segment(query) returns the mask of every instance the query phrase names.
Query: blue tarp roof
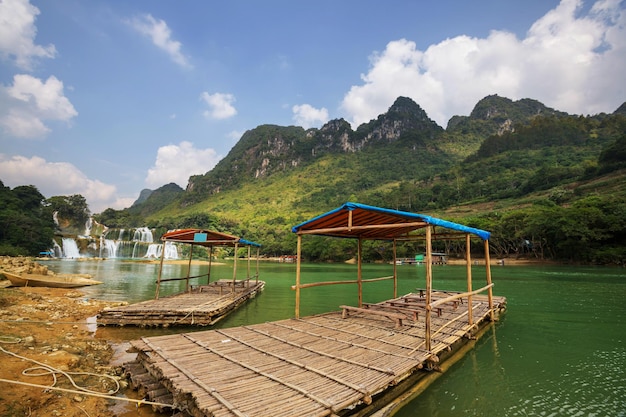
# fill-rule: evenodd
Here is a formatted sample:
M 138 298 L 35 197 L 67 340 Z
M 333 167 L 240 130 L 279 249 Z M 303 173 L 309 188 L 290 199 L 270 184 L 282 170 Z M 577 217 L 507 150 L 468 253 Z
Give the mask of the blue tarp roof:
M 292 232 L 303 234 L 312 234 L 342 237 L 360 237 L 370 239 L 390 239 L 406 237 L 413 231 L 432 225 L 441 227 L 453 231 L 473 234 L 484 240 L 489 240 L 490 232 L 426 215 L 371 206 L 357 203 L 348 202 L 335 209 L 292 227 Z M 351 224 L 349 224 L 349 215 L 350 211 L 352 215 Z

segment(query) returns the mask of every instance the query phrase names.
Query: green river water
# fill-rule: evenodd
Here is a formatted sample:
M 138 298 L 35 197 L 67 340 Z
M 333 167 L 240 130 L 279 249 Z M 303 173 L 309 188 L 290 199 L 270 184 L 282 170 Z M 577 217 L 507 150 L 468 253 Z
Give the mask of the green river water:
M 504 416 L 626 416 L 626 270 L 619 268 L 552 266 L 494 266 L 492 270 L 495 294 L 507 297 L 507 310 L 501 320 L 481 338 L 473 349 L 414 400 L 403 407 L 396 415 L 401 417 Z M 116 260 L 94 261 L 55 260 L 46 263 L 55 272 L 89 273 L 105 284 L 82 289 L 86 297 L 134 302 L 152 298 L 159 265 Z M 229 327 L 294 317 L 295 294 L 289 287 L 295 283 L 295 265 L 261 262 L 259 277 L 267 283 L 264 292 L 218 323 L 216 327 Z M 353 284 L 305 289 L 302 293 L 301 316 L 338 309 L 339 304 L 357 304 L 356 288 Z M 303 264 L 302 282 L 356 278 L 356 266 L 339 264 Z M 465 290 L 465 266 L 448 266 L 433 267 L 434 289 Z M 424 287 L 424 266 L 398 266 L 399 295 Z M 159 334 L 163 330 L 147 329 L 98 329 L 95 336 L 124 340 Z M 389 280 L 364 285 L 364 301 L 375 302 L 394 296 Z M 392 265 L 364 265 L 364 278 L 392 275 Z M 232 264 L 213 265 L 212 278 L 232 278 Z M 474 289 L 485 284 L 485 266 L 473 266 Z M 163 276 L 183 276 L 186 266 L 165 265 Z M 184 284 L 177 282 L 162 286 L 161 295 L 180 291 Z M 207 266 L 192 266 L 191 276 L 206 271 Z M 246 275 L 246 263 L 238 262 L 239 279 Z

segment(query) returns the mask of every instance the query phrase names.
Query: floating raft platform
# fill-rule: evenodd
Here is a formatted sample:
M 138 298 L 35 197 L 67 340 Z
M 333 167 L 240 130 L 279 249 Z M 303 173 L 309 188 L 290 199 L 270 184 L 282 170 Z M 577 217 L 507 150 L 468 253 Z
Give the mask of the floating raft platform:
M 264 288 L 265 282 L 252 280 L 218 280 L 205 285 L 194 286 L 187 292 L 128 305 L 104 309 L 97 317 L 97 325 L 116 325 L 120 326 L 131 325 L 146 327 L 167 327 L 177 325 L 211 326 L 246 301 L 254 297 Z
M 224 329 L 145 338 L 130 342 L 138 356 L 126 368 L 133 386 L 140 390 L 140 394 L 157 403 L 164 410 L 172 407 L 177 415 L 223 417 L 308 416 L 357 417 L 390 415 L 400 404 L 413 396 L 437 374 L 465 352 L 506 307 L 506 298 L 494 296 L 489 257 L 489 232 L 425 215 L 348 202 L 337 208 L 291 228 L 297 236 L 295 290 L 295 318 L 279 321 Z M 375 239 L 391 246 L 393 259 L 397 259 L 396 243 L 409 241 L 424 242 L 425 288 L 403 296 L 397 297 L 398 279 L 395 261 L 392 275 L 365 279 L 362 272 L 362 242 Z M 357 258 L 356 279 L 313 282 L 303 278 L 301 263 L 303 238 L 311 235 L 356 239 Z M 433 240 L 465 239 L 467 292 L 450 292 L 433 289 Z M 312 287 L 354 284 L 358 299 L 357 306 L 341 305 L 337 311 L 300 318 L 301 293 Z M 483 241 L 486 286 L 474 289 L 470 245 L 472 237 Z M 363 299 L 363 286 L 380 280 L 393 283 L 393 298 L 382 302 L 367 303 Z
M 451 292 L 432 291 L 432 301 L 438 305 L 431 313 L 431 350 L 425 350 L 426 299 L 422 291 L 374 304 L 365 304 L 361 307 L 340 306 L 341 310 L 318 315 L 232 328 L 144 338 L 131 342 L 132 348 L 138 352 L 136 361 L 124 365 L 133 387 L 152 401 L 171 405 L 179 415 L 224 417 L 237 416 L 362 416 L 371 415 L 398 393 L 391 395 L 390 391 L 407 390 L 423 377 L 432 373 L 444 359 L 475 337 L 479 330 L 506 308 L 505 297 L 493 297 L 493 312 L 486 295 L 473 295 L 469 309 L 467 298 L 451 300 Z M 475 322 L 470 325 L 467 319 L 470 309 Z
M 167 327 L 175 325 L 186 325 L 209 326 L 214 324 L 247 300 L 254 297 L 264 288 L 265 282 L 258 280 L 259 274 L 258 258 L 260 244 L 224 233 L 206 229 L 187 228 L 169 231 L 161 237 L 163 243 L 154 299 L 129 305 L 105 309 L 97 317 L 97 325 L 126 325 Z M 166 244 L 186 244 L 190 246 L 186 277 L 162 278 Z M 234 247 L 233 278 L 229 280 L 225 279 L 211 280 L 211 264 L 214 247 Z M 202 275 L 191 276 L 191 267 L 193 256 L 193 250 L 196 245 L 208 249 L 209 266 Z M 185 291 L 168 297 L 159 297 L 161 284 L 169 281 L 185 281 Z M 239 248 L 247 248 L 247 264 L 246 279 L 237 279 L 237 253 Z M 251 276 L 251 247 L 257 247 L 257 257 L 256 274 Z M 191 280 L 205 280 L 205 284 L 192 285 Z

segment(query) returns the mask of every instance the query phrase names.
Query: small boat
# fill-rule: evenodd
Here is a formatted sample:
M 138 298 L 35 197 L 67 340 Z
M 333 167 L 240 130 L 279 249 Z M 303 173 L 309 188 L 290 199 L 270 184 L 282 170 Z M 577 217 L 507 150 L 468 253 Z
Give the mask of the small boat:
M 102 282 L 91 279 L 89 275 L 81 274 L 57 274 L 53 275 L 31 274 L 23 274 L 15 272 L 6 271 L 2 270 L 1 273 L 11 282 L 12 286 L 16 286 L 27 287 L 25 286 L 40 287 L 71 288 L 93 285 L 102 284 Z

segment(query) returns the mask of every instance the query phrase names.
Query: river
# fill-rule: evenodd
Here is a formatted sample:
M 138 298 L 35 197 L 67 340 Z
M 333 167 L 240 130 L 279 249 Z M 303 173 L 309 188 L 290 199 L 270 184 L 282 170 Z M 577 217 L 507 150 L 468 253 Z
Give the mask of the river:
M 626 416 L 626 270 L 621 268 L 553 266 L 494 266 L 492 270 L 494 294 L 506 296 L 508 307 L 500 322 L 482 338 L 472 350 L 417 398 L 403 407 L 396 415 L 402 417 L 502 416 Z M 45 263 L 55 272 L 89 273 L 105 284 L 83 289 L 87 297 L 134 302 L 153 297 L 158 265 L 118 260 L 92 261 L 56 260 Z M 266 281 L 265 291 L 219 323 L 217 327 L 228 327 L 291 318 L 294 314 L 295 296 L 290 287 L 295 281 L 295 264 L 260 262 L 260 279 Z M 337 309 L 340 304 L 357 304 L 355 285 L 307 288 L 302 293 L 301 316 Z M 302 282 L 356 278 L 356 266 L 338 264 L 303 264 Z M 448 265 L 433 267 L 434 289 L 465 290 L 465 267 Z M 424 287 L 424 266 L 398 266 L 399 295 Z M 393 296 L 389 281 L 365 284 L 363 301 L 374 302 Z M 159 334 L 160 330 L 140 329 L 116 329 L 97 330 L 101 337 L 134 338 Z M 391 275 L 391 265 L 364 265 L 364 278 Z M 232 264 L 213 265 L 212 278 L 232 278 Z M 484 285 L 484 266 L 473 266 L 474 288 Z M 165 265 L 164 274 L 182 276 L 187 266 Z M 174 282 L 160 291 L 165 294 L 179 291 L 184 283 Z M 193 265 L 191 276 L 206 271 L 206 265 Z M 245 262 L 238 262 L 239 278 L 245 275 Z

